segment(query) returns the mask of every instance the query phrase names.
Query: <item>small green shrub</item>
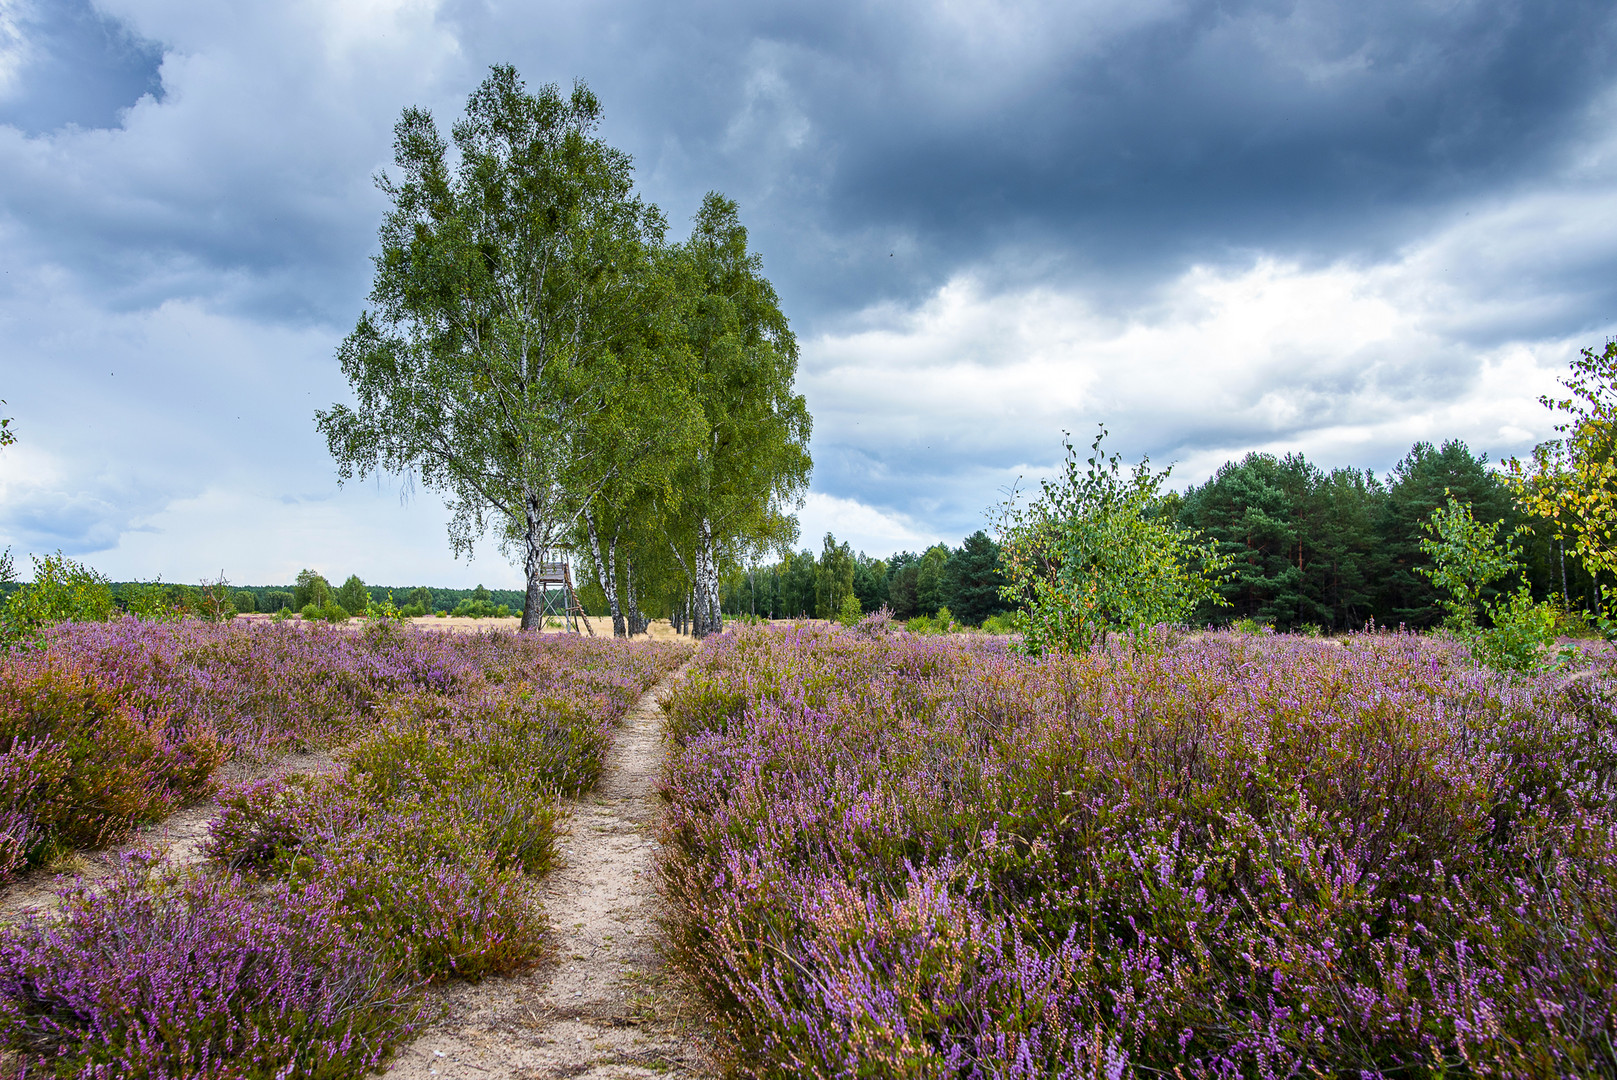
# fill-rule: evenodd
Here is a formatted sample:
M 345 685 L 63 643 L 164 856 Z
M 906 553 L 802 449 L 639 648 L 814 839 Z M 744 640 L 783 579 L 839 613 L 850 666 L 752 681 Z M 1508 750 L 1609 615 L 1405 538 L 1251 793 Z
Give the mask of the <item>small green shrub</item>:
M 1525 585 L 1502 602 L 1491 605 L 1487 609 L 1494 625 L 1475 634 L 1473 649 L 1479 661 L 1496 670 L 1520 673 L 1559 669 L 1577 654 L 1573 646 L 1557 646 L 1557 636 L 1561 622 L 1561 614 L 1553 605 L 1534 601 L 1529 588 Z
M 317 605 L 311 602 L 303 606 L 300 613 L 302 619 L 309 621 L 319 620 L 322 616 L 321 608 Z
M 1022 632 L 1023 626 L 1023 618 L 1020 612 L 1013 611 L 992 615 L 985 619 L 981 628 L 984 633 L 992 635 L 1008 635 Z
M 861 604 L 857 596 L 851 593 L 844 599 L 837 621 L 846 628 L 853 628 L 863 619 L 863 612 Z
M 67 558 L 59 551 L 54 555 L 33 558 L 34 579 L 9 596 L 0 612 L 0 635 L 11 638 L 30 636 L 47 626 L 61 622 L 105 621 L 118 612 L 110 583 L 105 577 L 87 566 Z
M 496 605 L 487 599 L 471 598 L 465 598 L 458 602 L 450 614 L 458 617 L 481 618 L 504 617 L 509 615 L 509 609 L 504 605 Z
M 176 597 L 170 586 L 163 584 L 160 577 L 150 582 L 126 584 L 120 588 L 119 598 L 128 613 L 146 621 L 167 622 L 182 618 L 187 609 L 182 597 Z
M 330 623 L 344 623 L 350 618 L 349 612 L 337 602 L 330 602 L 320 610 L 319 617 Z
M 1495 582 L 1523 574 L 1516 539 L 1526 528 L 1522 527 L 1500 538 L 1501 522 L 1480 522 L 1474 518 L 1471 506 L 1450 495 L 1445 505 L 1436 509 L 1422 527 L 1428 535 L 1420 539 L 1421 550 L 1433 559 L 1433 567 L 1418 569 L 1445 593 L 1446 628 L 1469 646 L 1476 661 L 1498 670 L 1519 673 L 1559 669 L 1576 650 L 1555 647 L 1562 616 L 1554 605 L 1534 601 L 1526 584 L 1498 601 L 1484 601 L 1483 592 Z M 1482 614 L 1491 625 L 1483 625 Z

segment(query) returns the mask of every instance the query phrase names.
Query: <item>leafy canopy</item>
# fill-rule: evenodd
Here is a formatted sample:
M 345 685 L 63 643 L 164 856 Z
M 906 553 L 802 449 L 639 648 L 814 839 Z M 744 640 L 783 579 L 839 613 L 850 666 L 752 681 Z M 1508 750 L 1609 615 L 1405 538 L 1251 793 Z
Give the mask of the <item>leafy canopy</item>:
M 1573 553 L 1591 573 L 1617 573 L 1617 453 L 1613 453 L 1617 432 L 1617 342 L 1611 342 L 1600 355 L 1586 347 L 1572 363 L 1570 373 L 1560 381 L 1569 394 L 1561 399 L 1543 395 L 1539 402 L 1564 417 L 1554 428 L 1564 437 L 1537 445 L 1527 462 L 1512 458 L 1507 464 L 1508 477 L 1519 505 L 1529 513 L 1550 520 L 1556 537 L 1571 540 Z
M 393 205 L 383 223 L 369 310 L 341 346 L 338 359 L 357 400 L 353 407 L 338 404 L 316 415 L 343 479 L 377 470 L 410 474 L 446 496 L 453 515 L 448 532 L 456 550 L 465 552 L 494 523 L 507 543 L 520 541 L 532 589 L 544 551 L 565 539 L 582 507 L 614 473 L 600 458 L 615 441 L 597 437 L 600 425 L 645 420 L 654 410 L 636 398 L 648 384 L 630 369 L 647 359 L 645 324 L 661 303 L 651 255 L 665 231 L 661 214 L 633 194 L 631 159 L 596 136 L 601 104 L 582 82 L 565 98 L 553 84 L 530 94 L 510 66 L 497 66 L 474 93 L 452 131 L 454 154 L 427 111 L 407 109 L 395 129 L 395 160 L 402 178 L 377 180 Z

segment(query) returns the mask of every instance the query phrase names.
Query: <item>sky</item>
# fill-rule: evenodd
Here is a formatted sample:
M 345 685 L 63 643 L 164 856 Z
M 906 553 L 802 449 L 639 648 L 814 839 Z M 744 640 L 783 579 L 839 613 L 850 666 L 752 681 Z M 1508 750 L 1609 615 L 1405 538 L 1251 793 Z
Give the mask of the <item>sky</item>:
M 1082 446 L 1102 423 L 1113 451 L 1167 465 L 1180 487 L 1255 449 L 1386 473 L 1418 440 L 1460 439 L 1497 462 L 1551 435 L 1552 416 L 1538 403 L 1577 352 L 1617 333 L 1617 7 L 1573 0 L 1062 0 L 1056 3 L 467 2 L 420 0 L 0 0 L 0 395 L 19 442 L 0 451 L 0 542 L 20 556 L 60 550 L 118 580 L 288 582 L 301 567 L 391 584 L 516 586 L 521 573 L 487 543 L 470 562 L 452 558 L 439 496 L 393 476 L 341 486 L 312 412 L 350 398 L 334 353 L 365 307 L 395 123 L 405 107 L 428 108 L 447 130 L 491 64 L 512 63 L 531 87 L 584 79 L 604 103 L 603 137 L 634 156 L 637 186 L 682 233 L 709 189 L 734 197 L 801 346 L 798 384 L 814 417 L 812 486 L 799 513 L 804 547 L 830 531 L 875 556 L 959 539 L 985 525 L 1006 493 L 1054 470 L 1066 431 Z

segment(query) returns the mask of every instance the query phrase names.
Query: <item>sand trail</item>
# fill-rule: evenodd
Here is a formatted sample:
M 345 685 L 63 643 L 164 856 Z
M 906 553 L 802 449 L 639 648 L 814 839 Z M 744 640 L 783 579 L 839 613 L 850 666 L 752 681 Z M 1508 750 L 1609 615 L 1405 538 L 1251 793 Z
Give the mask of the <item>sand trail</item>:
M 551 926 L 552 960 L 525 974 L 487 979 L 478 984 L 452 984 L 437 991 L 448 1015 L 398 1054 L 386 1075 L 399 1080 L 426 1078 L 573 1078 L 700 1077 L 709 1075 L 696 1034 L 663 970 L 656 919 L 658 900 L 654 881 L 656 782 L 664 754 L 659 696 L 681 674 L 676 671 L 647 692 L 620 723 L 598 787 L 572 804 L 562 830 L 560 863 L 537 887 Z

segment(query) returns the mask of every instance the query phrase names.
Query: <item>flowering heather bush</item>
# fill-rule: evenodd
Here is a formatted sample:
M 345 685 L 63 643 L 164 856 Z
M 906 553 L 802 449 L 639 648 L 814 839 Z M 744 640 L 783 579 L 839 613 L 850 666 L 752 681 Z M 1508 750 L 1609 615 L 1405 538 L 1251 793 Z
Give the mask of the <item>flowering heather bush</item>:
M 667 706 L 677 745 L 665 782 L 670 809 L 662 866 L 675 956 L 727 1024 L 737 1071 L 768 1076 L 1611 1076 L 1617 1074 L 1617 684 L 1605 671 L 1507 681 L 1473 668 L 1457 646 L 1395 634 L 1322 640 L 1221 634 L 1128 650 L 1032 661 L 1008 655 L 1002 642 L 799 629 L 734 633 L 713 641 Z
M 641 690 L 683 657 L 682 646 L 660 643 L 627 643 L 565 635 L 452 634 L 389 626 L 360 633 L 313 623 L 208 624 L 195 620 L 157 624 L 127 618 L 111 622 L 64 624 L 51 629 L 45 637 L 47 655 L 73 661 L 101 677 L 128 702 L 168 714 L 178 730 L 214 732 L 236 755 L 264 760 L 290 750 L 324 746 L 347 739 L 395 693 L 453 696 L 498 694 L 502 686 L 527 689 L 595 715 L 603 708 L 626 708 Z
M 538 947 L 540 919 L 521 885 L 521 873 L 541 873 L 553 862 L 556 795 L 587 788 L 599 776 L 611 726 L 652 680 L 686 653 L 678 648 L 613 645 L 580 651 L 575 639 L 565 646 L 578 665 L 552 671 L 527 662 L 532 654 L 517 649 L 486 655 L 477 670 L 458 673 L 453 692 L 399 691 L 379 701 L 369 731 L 345 752 L 351 769 L 342 777 L 267 781 L 227 793 L 224 813 L 213 823 L 209 855 L 231 866 L 255 870 L 271 879 L 338 890 L 357 925 L 367 926 L 387 953 L 428 978 L 469 977 L 512 969 L 531 959 Z M 643 660 L 625 672 L 600 661 L 630 659 Z M 390 647 L 410 640 L 402 631 L 386 637 Z
M 138 822 L 160 818 L 181 804 L 206 794 L 222 755 L 220 747 L 206 731 L 171 738 L 166 713 L 129 705 L 82 666 L 34 653 L 22 653 L 0 665 L 0 878 L 65 848 L 98 845 L 122 835 Z
M 24 1076 L 181 1078 L 344 1077 L 362 1075 L 381 1064 L 394 1045 L 418 1029 L 426 1017 L 418 982 L 389 965 L 354 927 L 337 893 L 321 889 L 249 891 L 239 879 L 160 874 L 138 859 L 126 860 L 111 881 L 67 893 L 64 917 L 49 921 L 36 918 L 0 932 L 0 1043 L 16 1058 Z
M 384 626 L 358 634 L 318 625 L 154 623 L 127 618 L 112 622 L 63 624 L 44 632 L 41 649 L 0 654 L 0 878 L 63 848 L 104 844 L 140 821 L 157 818 L 211 790 L 211 777 L 226 753 L 255 760 L 340 741 L 410 717 L 432 718 L 469 736 L 497 728 L 505 742 L 485 752 L 532 768 L 552 790 L 575 790 L 594 781 L 611 724 L 652 681 L 687 655 L 682 646 L 511 634 L 451 635 Z M 486 801 L 490 814 L 503 813 L 492 794 Z
M 427 978 L 468 977 L 510 970 L 532 960 L 538 948 L 543 919 L 522 887 L 521 872 L 548 869 L 552 854 L 555 806 L 509 790 L 494 814 L 488 808 L 493 781 L 485 779 L 468 790 L 425 799 L 382 796 L 365 775 L 351 774 L 336 777 L 264 781 L 224 796 L 225 811 L 212 825 L 208 853 L 217 860 L 298 889 L 315 888 L 341 896 L 344 922 L 366 931 L 382 954 Z

